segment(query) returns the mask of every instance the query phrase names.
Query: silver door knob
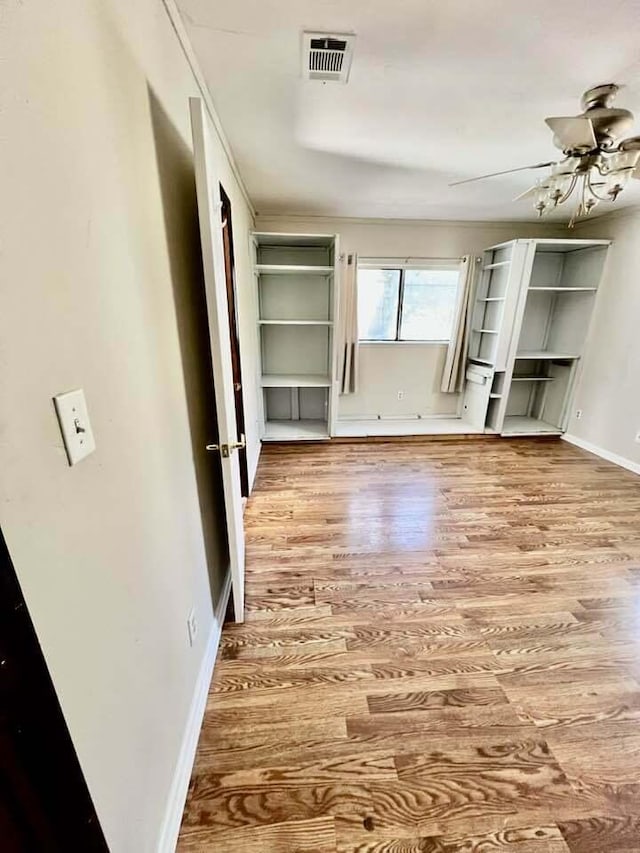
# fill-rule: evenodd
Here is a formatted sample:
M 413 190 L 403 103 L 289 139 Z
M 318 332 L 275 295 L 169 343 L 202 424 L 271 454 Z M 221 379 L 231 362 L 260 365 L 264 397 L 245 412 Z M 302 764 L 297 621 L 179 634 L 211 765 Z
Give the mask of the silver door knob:
M 209 444 L 205 446 L 207 451 L 219 451 L 223 457 L 228 458 L 233 450 L 240 449 L 244 449 L 246 446 L 246 438 L 244 434 L 241 434 L 240 441 L 232 442 L 228 444 L 224 443 L 220 445 L 218 444 Z

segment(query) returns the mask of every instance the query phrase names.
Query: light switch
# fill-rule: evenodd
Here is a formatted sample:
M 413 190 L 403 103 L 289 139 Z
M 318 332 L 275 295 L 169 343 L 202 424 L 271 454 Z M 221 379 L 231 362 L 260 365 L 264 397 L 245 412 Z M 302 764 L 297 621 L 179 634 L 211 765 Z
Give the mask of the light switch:
M 58 395 L 53 398 L 70 466 L 73 466 L 95 450 L 95 442 L 89 418 L 83 389 L 79 389 Z

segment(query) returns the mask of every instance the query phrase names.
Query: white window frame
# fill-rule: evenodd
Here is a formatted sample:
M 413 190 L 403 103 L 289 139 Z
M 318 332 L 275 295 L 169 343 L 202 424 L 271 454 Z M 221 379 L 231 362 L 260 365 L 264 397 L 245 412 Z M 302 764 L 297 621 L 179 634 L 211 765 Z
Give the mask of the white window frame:
M 403 346 L 412 345 L 422 345 L 445 346 L 450 344 L 451 338 L 445 339 L 428 339 L 406 340 L 399 338 L 402 320 L 404 293 L 404 275 L 406 270 L 455 270 L 459 272 L 462 258 L 391 258 L 359 257 L 356 274 L 361 269 L 388 269 L 400 272 L 397 316 L 396 317 L 396 338 L 388 340 L 360 338 L 358 329 L 358 340 L 361 345 L 399 345 Z M 456 306 L 459 299 L 460 277 L 459 275 L 456 296 Z

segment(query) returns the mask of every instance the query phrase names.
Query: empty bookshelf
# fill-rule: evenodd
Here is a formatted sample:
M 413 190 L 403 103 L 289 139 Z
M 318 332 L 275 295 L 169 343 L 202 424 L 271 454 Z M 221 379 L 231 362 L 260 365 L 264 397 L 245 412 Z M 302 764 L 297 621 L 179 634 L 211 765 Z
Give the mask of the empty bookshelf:
M 485 254 L 482 274 L 477 287 L 471 323 L 469 357 L 463 405 L 463 418 L 476 427 L 484 423 L 487 430 L 506 436 L 559 435 L 565 432 L 578 365 L 584 349 L 609 242 L 601 240 L 550 240 L 516 240 L 490 248 Z
M 336 315 L 337 285 L 337 240 L 335 235 L 302 235 L 271 233 L 256 233 L 251 236 L 257 292 L 259 349 L 260 353 L 260 383 L 262 390 L 262 439 L 267 441 L 327 439 L 332 434 L 335 415 L 335 345 L 334 322 Z

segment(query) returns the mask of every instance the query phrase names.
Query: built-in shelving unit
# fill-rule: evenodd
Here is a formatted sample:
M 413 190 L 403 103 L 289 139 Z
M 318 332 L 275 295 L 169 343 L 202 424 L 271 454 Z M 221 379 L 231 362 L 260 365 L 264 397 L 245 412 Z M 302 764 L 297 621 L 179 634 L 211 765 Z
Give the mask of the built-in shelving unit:
M 258 274 L 263 275 L 293 275 L 295 276 L 309 274 L 316 275 L 324 275 L 326 276 L 333 275 L 334 271 L 333 267 L 322 266 L 318 265 L 273 264 L 256 264 L 255 269 Z
M 539 286 L 533 287 L 528 287 L 531 292 L 539 291 L 561 293 L 588 292 L 594 292 L 598 289 L 594 287 L 573 287 Z
M 262 388 L 262 436 L 264 441 L 290 441 L 326 439 L 332 434 L 335 408 L 335 348 L 333 324 L 336 313 L 337 291 L 336 287 L 337 239 L 334 235 L 301 235 L 273 233 L 257 233 L 253 235 L 254 269 L 256 278 L 258 313 L 257 323 L 260 347 L 260 384 Z
M 575 353 L 563 353 L 555 351 L 539 350 L 523 351 L 525 350 L 516 352 L 515 358 L 518 360 L 556 360 L 560 359 L 569 360 L 579 358 L 579 355 Z
M 273 325 L 278 326 L 278 325 L 301 326 L 332 326 L 334 322 L 327 320 L 302 320 L 280 319 L 259 319 L 259 325 Z
M 275 374 L 267 375 L 263 374 L 261 378 L 262 387 L 270 387 L 275 388 L 288 387 L 292 388 L 307 387 L 331 387 L 331 377 L 327 375 L 325 376 L 297 374 Z
M 609 242 L 600 240 L 515 240 L 486 250 L 477 289 L 470 334 L 469 361 L 463 404 L 463 417 L 475 429 L 483 418 L 486 430 L 507 436 L 538 435 L 558 435 L 565 431 L 577 367 L 583 351 Z
M 271 441 L 289 441 L 320 440 L 329 438 L 326 423 L 319 419 L 277 419 L 275 418 L 267 422 L 267 430 L 262 440 Z
M 503 435 L 520 435 L 525 436 L 533 434 L 560 435 L 562 431 L 558 426 L 544 421 L 539 418 L 529 416 L 513 415 L 507 415 L 504 420 L 503 431 Z
M 514 382 L 537 382 L 552 381 L 553 377 L 546 376 L 530 375 L 513 375 L 511 381 Z

